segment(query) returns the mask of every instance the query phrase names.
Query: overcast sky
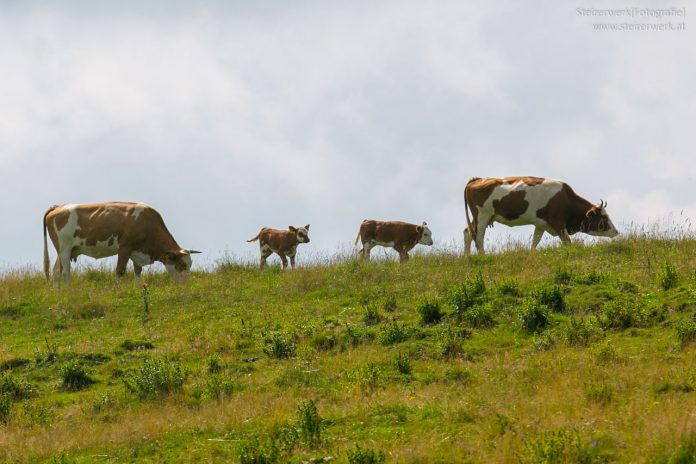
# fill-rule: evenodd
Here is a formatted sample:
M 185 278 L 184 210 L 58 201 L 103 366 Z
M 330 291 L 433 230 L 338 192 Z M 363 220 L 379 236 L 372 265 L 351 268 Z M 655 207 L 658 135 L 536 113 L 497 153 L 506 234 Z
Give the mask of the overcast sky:
M 590 201 L 608 200 L 610 216 L 618 226 L 681 214 L 696 218 L 696 23 L 691 24 L 694 2 L 560 1 L 460 1 L 181 2 L 0 1 L 0 248 L 0 268 L 41 264 L 43 241 L 40 218 L 51 204 L 118 200 L 146 202 L 157 209 L 180 245 L 205 251 L 194 258 L 209 263 L 226 253 L 255 258 L 259 245 L 244 242 L 264 226 L 282 228 L 310 223 L 311 243 L 300 249 L 298 259 L 350 247 L 363 218 L 429 222 L 438 247 L 460 242 L 465 222 L 461 190 L 472 176 L 537 175 L 565 180 Z M 613 17 L 581 15 L 578 9 L 647 7 L 686 9 L 686 16 Z M 592 24 L 597 23 L 685 23 L 686 31 L 597 31 Z M 504 237 L 512 229 L 498 225 L 493 233 Z M 522 237 L 531 240 L 531 229 L 522 229 Z

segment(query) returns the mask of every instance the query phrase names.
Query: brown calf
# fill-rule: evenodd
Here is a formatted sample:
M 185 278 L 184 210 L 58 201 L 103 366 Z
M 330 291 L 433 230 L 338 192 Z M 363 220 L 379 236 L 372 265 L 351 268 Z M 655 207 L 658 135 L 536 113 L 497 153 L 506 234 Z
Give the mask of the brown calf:
M 370 260 L 370 250 L 377 245 L 394 248 L 399 253 L 400 261 L 405 263 L 409 258 L 408 252 L 418 244 L 423 244 L 428 246 L 433 245 L 432 234 L 425 221 L 420 225 L 406 223 L 399 221 L 387 221 L 365 220 L 361 223 L 360 229 L 355 241 L 356 247 L 359 239 L 364 247 L 360 251 L 360 255 L 365 259 Z
M 260 268 L 264 267 L 266 263 L 266 259 L 274 252 L 280 257 L 283 269 L 287 268 L 287 261 L 286 256 L 290 258 L 291 269 L 295 269 L 295 259 L 297 246 L 301 243 L 309 243 L 310 241 L 308 234 L 309 224 L 298 228 L 291 226 L 286 230 L 271 229 L 266 227 L 262 228 L 258 234 L 247 242 L 259 241 L 261 255 L 260 264 Z

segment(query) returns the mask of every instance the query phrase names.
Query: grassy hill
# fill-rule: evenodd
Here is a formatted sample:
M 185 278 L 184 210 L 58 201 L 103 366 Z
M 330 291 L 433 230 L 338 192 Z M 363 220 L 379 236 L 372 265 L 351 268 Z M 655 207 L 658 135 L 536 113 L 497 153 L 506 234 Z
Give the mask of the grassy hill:
M 194 273 L 187 285 L 174 286 L 166 275 L 147 275 L 147 313 L 142 287 L 102 271 L 86 271 L 75 276 L 72 287 L 57 292 L 37 273 L 10 272 L 0 279 L 0 462 L 355 462 L 693 462 L 696 451 L 696 369 L 694 341 L 696 337 L 696 240 L 633 236 L 591 247 L 552 248 L 533 252 L 520 250 L 469 259 L 453 255 L 417 256 L 404 266 L 394 262 L 361 263 L 349 259 L 284 273 L 272 268 L 263 272 L 229 262 L 213 272 Z

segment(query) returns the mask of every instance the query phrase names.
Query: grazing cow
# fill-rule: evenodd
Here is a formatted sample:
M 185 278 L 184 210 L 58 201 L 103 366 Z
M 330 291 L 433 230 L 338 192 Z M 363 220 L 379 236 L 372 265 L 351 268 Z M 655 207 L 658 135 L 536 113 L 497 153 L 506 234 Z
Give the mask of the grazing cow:
M 409 258 L 408 252 L 417 244 L 421 244 L 431 246 L 433 243 L 432 234 L 425 221 L 420 225 L 411 224 L 398 221 L 386 221 L 364 220 L 361 224 L 358 234 L 355 241 L 355 247 L 361 241 L 363 248 L 359 251 L 362 258 L 369 260 L 371 249 L 377 245 L 394 248 L 399 253 L 400 261 L 405 263 Z
M 619 234 L 606 212 L 606 203 L 602 201 L 595 205 L 577 195 L 569 185 L 557 180 L 534 177 L 509 177 L 505 178 L 473 178 L 467 184 L 464 190 L 464 200 L 468 227 L 464 230 L 465 254 L 469 256 L 472 239 L 474 240 L 479 254 L 484 254 L 484 239 L 486 228 L 497 222 L 510 226 L 525 225 L 534 225 L 535 229 L 532 242 L 532 249 L 536 248 L 544 232 L 559 237 L 564 245 L 570 244 L 570 235 L 580 232 L 595 236 L 614 237 Z M 470 208 L 473 220 L 468 219 Z
M 139 277 L 143 266 L 158 261 L 162 262 L 170 275 L 176 282 L 183 280 L 191 266 L 191 254 L 200 252 L 181 248 L 174 239 L 166 227 L 159 213 L 148 205 L 141 203 L 116 202 L 56 205 L 48 209 L 43 217 L 44 237 L 44 273 L 49 280 L 49 260 L 47 238 L 47 232 L 57 252 L 57 256 L 53 270 L 55 286 L 60 287 L 60 276 L 66 285 L 70 281 L 70 260 L 75 261 L 79 255 L 85 255 L 95 258 L 101 258 L 118 255 L 116 274 L 120 277 L 124 275 L 129 258 L 133 263 L 136 281 Z
M 289 225 L 288 230 L 280 230 L 263 227 L 256 236 L 246 241 L 249 242 L 259 241 L 261 255 L 260 264 L 260 268 L 264 267 L 266 263 L 266 259 L 274 252 L 280 257 L 282 264 L 282 269 L 287 268 L 287 260 L 286 256 L 290 258 L 291 269 L 295 269 L 295 259 L 297 246 L 301 243 L 309 243 L 310 239 L 308 235 L 309 223 L 306 226 L 297 228 Z

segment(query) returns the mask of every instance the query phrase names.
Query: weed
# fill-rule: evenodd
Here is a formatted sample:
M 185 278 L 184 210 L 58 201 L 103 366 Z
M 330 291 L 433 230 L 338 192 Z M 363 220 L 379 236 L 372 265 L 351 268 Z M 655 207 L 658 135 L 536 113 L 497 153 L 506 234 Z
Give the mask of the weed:
M 598 284 L 608 279 L 608 276 L 604 273 L 596 270 L 592 270 L 584 274 L 575 278 L 575 282 L 586 285 L 593 285 Z
M 561 333 L 566 342 L 569 346 L 584 347 L 601 338 L 603 335 L 602 329 L 596 326 L 596 324 L 592 318 L 578 318 L 572 317 L 561 326 Z
M 554 312 L 557 313 L 565 313 L 567 310 L 567 306 L 565 302 L 563 291 L 557 284 L 552 286 L 545 286 L 533 292 L 533 297 L 541 304 L 546 306 Z
M 537 333 L 542 331 L 549 326 L 550 321 L 548 308 L 535 300 L 527 298 L 523 302 L 518 311 L 518 316 L 522 329 L 528 333 Z
M 395 321 L 392 321 L 391 323 L 383 325 L 380 330 L 378 334 L 378 339 L 383 346 L 391 345 L 402 342 L 408 339 L 408 332 L 403 324 L 399 324 Z
M 92 403 L 92 408 L 93 412 L 97 413 L 101 413 L 105 411 L 113 408 L 116 404 L 116 399 L 113 394 L 109 393 L 98 393 L 95 397 Z
M 313 449 L 317 448 L 321 443 L 321 431 L 323 420 L 319 415 L 314 400 L 310 400 L 300 404 L 297 409 L 297 426 L 300 438 L 309 446 Z
M 564 267 L 560 267 L 555 270 L 554 274 L 553 283 L 560 285 L 567 285 L 571 283 L 573 279 L 573 275 L 571 271 Z
M 601 381 L 600 382 L 588 383 L 585 387 L 585 395 L 588 401 L 599 404 L 605 405 L 611 403 L 614 397 L 614 391 L 613 387 L 605 382 Z
M 137 351 L 154 349 L 154 345 L 152 342 L 145 340 L 136 340 L 126 339 L 119 345 L 123 350 L 130 351 Z
M 336 336 L 332 334 L 316 333 L 318 334 L 314 334 L 310 340 L 310 345 L 317 351 L 329 351 L 335 347 L 338 343 Z
M 34 389 L 33 385 L 25 380 L 19 379 L 10 373 L 0 374 L 0 394 L 7 394 L 15 401 L 19 401 L 31 397 L 34 393 Z
M 473 375 L 471 371 L 465 368 L 459 367 L 453 367 L 445 370 L 444 376 L 445 380 L 458 383 L 464 384 L 468 384 L 471 380 Z
M 384 453 L 380 451 L 376 451 L 370 447 L 362 448 L 357 444 L 356 444 L 354 449 L 347 450 L 347 458 L 349 464 L 380 464 L 385 462 L 386 458 Z
M 242 443 L 240 454 L 240 464 L 274 464 L 278 462 L 280 453 L 278 448 L 274 440 L 268 440 L 262 443 L 256 435 Z
M 418 305 L 417 310 L 420 316 L 420 320 L 422 325 L 430 325 L 439 323 L 443 315 L 440 309 L 440 305 L 439 301 L 426 299 Z
M 383 310 L 386 312 L 392 312 L 396 310 L 397 308 L 397 303 L 396 298 L 392 295 L 385 297 L 385 299 L 383 305 Z
M 681 345 L 684 346 L 696 340 L 696 321 L 693 316 L 681 319 L 676 325 L 675 328 L 676 332 L 676 336 Z
M 146 358 L 138 369 L 131 373 L 123 380 L 126 390 L 141 398 L 152 398 L 160 395 L 164 395 L 182 391 L 186 375 L 178 364 L 168 362 L 162 359 L 154 359 Z
M 410 375 L 412 372 L 412 368 L 410 359 L 408 355 L 404 355 L 400 352 L 398 352 L 394 360 L 394 364 L 397 370 L 401 374 L 406 375 Z
M 658 464 L 692 464 L 696 463 L 696 433 L 694 432 L 682 437 L 676 449 L 652 461 Z
M 665 262 L 662 268 L 657 275 L 657 282 L 660 288 L 665 291 L 676 287 L 679 282 L 679 275 L 674 265 L 670 262 Z
M 60 368 L 60 375 L 62 378 L 62 388 L 68 391 L 76 391 L 84 389 L 95 382 L 94 380 L 85 366 L 80 360 L 71 360 Z
M 606 329 L 625 329 L 633 327 L 639 327 L 645 325 L 648 319 L 647 315 L 637 300 L 623 300 L 621 301 L 613 300 L 602 304 L 599 309 L 597 319 L 600 325 Z
M 478 273 L 473 279 L 469 279 L 460 284 L 453 287 L 449 290 L 447 298 L 453 308 L 455 316 L 458 322 L 461 322 L 466 311 L 475 305 L 480 304 L 485 302 L 486 287 L 481 273 Z
M 371 326 L 381 323 L 382 317 L 379 312 L 374 306 L 370 305 L 365 305 L 364 308 L 365 311 L 363 317 L 363 323 L 367 326 Z
M 295 356 L 296 344 L 292 338 L 293 337 L 285 336 L 279 333 L 275 333 L 270 336 L 264 338 L 265 347 L 263 349 L 264 353 L 271 358 L 282 359 L 287 359 Z
M 0 393 L 0 423 L 7 424 L 11 412 L 12 406 L 12 398 L 9 393 Z
M 222 367 L 221 360 L 220 356 L 216 353 L 211 353 L 206 359 L 207 369 L 209 373 L 218 373 L 222 371 Z

